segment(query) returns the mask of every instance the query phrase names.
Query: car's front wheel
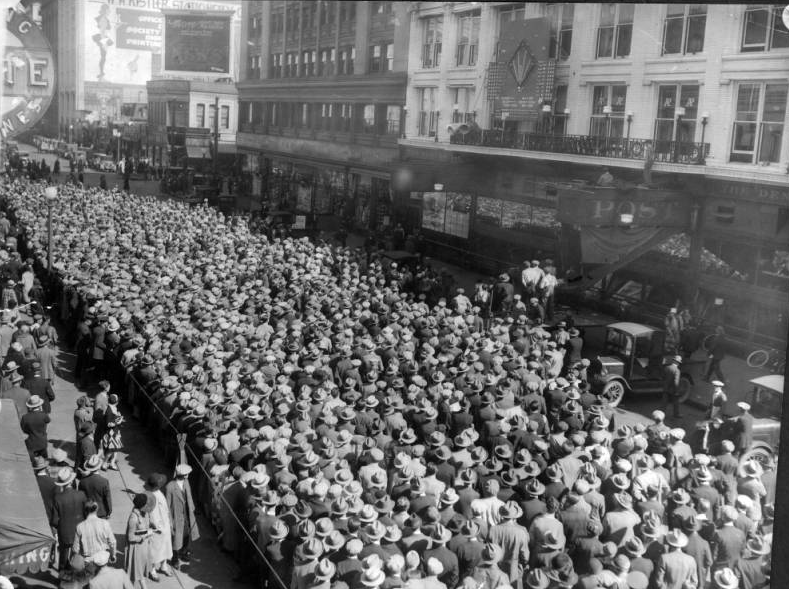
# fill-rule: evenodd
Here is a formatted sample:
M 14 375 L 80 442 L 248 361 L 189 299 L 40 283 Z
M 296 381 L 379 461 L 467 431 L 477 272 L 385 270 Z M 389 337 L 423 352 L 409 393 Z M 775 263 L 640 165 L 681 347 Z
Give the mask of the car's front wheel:
M 774 453 L 769 447 L 760 445 L 751 448 L 740 457 L 740 463 L 741 465 L 751 460 L 758 462 L 764 469 L 771 465 L 774 459 Z
M 610 406 L 615 407 L 619 405 L 624 397 L 626 390 L 624 382 L 618 379 L 614 379 L 605 384 L 601 392 L 600 396 L 608 402 Z

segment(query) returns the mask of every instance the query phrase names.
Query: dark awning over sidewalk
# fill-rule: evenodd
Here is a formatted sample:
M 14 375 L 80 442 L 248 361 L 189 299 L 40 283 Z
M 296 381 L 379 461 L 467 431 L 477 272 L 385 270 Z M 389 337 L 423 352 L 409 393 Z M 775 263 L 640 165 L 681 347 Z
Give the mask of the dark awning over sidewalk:
M 0 574 L 7 575 L 41 571 L 47 568 L 54 542 L 37 482 L 33 471 L 14 403 L 3 399 L 0 403 L 0 499 L 0 565 Z

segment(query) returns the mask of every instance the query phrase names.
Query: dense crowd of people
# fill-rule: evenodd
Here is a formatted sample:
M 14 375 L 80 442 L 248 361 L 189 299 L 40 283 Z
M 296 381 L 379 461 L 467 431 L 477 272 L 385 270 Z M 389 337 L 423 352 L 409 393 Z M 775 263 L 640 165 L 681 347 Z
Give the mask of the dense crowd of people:
M 217 530 L 221 548 L 236 557 L 243 576 L 262 586 L 290 589 L 426 589 L 769 588 L 775 472 L 752 461 L 737 463 L 742 440 L 724 440 L 694 456 L 681 428 L 668 426 L 662 411 L 654 411 L 652 423 L 622 424 L 592 384 L 576 330 L 561 322 L 549 327 L 536 307 L 538 260 L 524 269 L 525 303 L 507 289 L 505 306 L 497 299 L 488 318 L 462 290 L 421 292 L 403 280 L 403 270 L 370 252 L 294 239 L 271 239 L 251 231 L 242 218 L 229 222 L 213 208 L 70 186 L 63 187 L 53 215 L 57 240 L 53 255 L 60 315 L 77 355 L 77 378 L 105 382 L 96 400 L 82 399 L 75 415 L 79 472 L 62 468 L 54 485 L 87 513 L 77 521 L 106 517 L 112 507 L 85 489 L 85 479 L 113 466 L 112 454 L 123 447 L 120 403 L 154 432 L 177 476 L 150 475 L 129 519 L 125 570 L 136 587 L 170 572 L 169 565 L 190 559 L 190 544 L 199 537 L 196 514 L 203 514 Z M 21 229 L 20 248 L 42 271 L 46 262 L 46 206 L 40 185 L 19 179 L 1 186 L 3 205 Z M 110 577 L 116 546 L 78 541 L 62 529 L 61 569 L 78 555 Z M 54 493 L 55 515 L 66 500 Z

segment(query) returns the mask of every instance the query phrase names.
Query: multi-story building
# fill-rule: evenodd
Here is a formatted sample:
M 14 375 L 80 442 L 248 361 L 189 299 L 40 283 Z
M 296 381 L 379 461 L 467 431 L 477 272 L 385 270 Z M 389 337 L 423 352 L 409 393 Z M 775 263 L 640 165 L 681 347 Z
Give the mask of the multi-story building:
M 320 215 L 330 213 L 352 217 L 361 225 L 375 227 L 389 217 L 392 172 L 398 160 L 398 143 L 404 114 L 409 18 L 405 2 L 300 1 L 243 2 L 242 33 L 242 73 L 238 86 L 240 104 L 238 150 L 246 155 L 247 170 L 256 174 L 255 189 L 270 199 L 273 208 L 286 207 L 299 212 Z
M 147 152 L 149 134 L 144 123 L 138 120 L 148 107 L 146 84 L 149 80 L 174 77 L 210 82 L 218 78 L 229 77 L 235 81 L 238 69 L 240 13 L 238 0 L 203 0 L 187 3 L 171 3 L 160 0 L 142 0 L 131 2 L 116 0 L 41 0 L 40 7 L 43 28 L 48 36 L 56 58 L 57 91 L 45 119 L 45 132 L 104 149 L 104 144 L 114 151 L 115 141 L 112 136 L 112 128 L 121 129 L 124 135 L 123 144 L 141 146 L 134 152 Z M 232 15 L 230 25 L 229 71 L 213 74 L 209 71 L 198 73 L 166 71 L 163 49 L 164 8 L 202 15 L 208 12 Z
M 630 292 L 630 299 L 657 312 L 680 301 L 711 321 L 724 321 L 737 335 L 786 337 L 789 285 L 789 135 L 786 131 L 789 82 L 789 33 L 781 19 L 782 6 L 754 5 L 453 2 L 412 2 L 404 137 L 400 141 L 404 165 L 410 169 L 411 186 L 396 194 L 396 217 L 421 228 L 437 250 L 494 270 L 535 257 L 554 259 L 564 274 L 586 287 L 602 278 L 606 294 Z

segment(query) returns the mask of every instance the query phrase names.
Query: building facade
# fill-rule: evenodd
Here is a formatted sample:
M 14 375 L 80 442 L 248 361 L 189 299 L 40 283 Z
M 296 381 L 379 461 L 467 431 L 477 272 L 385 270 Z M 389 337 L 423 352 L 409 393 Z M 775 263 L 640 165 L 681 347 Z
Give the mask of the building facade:
M 354 219 L 360 226 L 373 227 L 385 224 L 391 214 L 392 175 L 399 158 L 397 142 L 400 137 L 404 115 L 409 25 L 406 3 L 331 1 L 304 2 L 291 1 L 245 2 L 242 8 L 242 60 L 245 65 L 239 84 L 239 151 L 245 155 L 246 170 L 254 176 L 255 191 L 273 208 L 285 208 L 327 219 L 342 216 Z
M 165 167 L 192 167 L 206 173 L 214 170 L 213 162 L 223 165 L 234 162 L 236 150 L 236 132 L 238 120 L 238 104 L 236 86 L 230 82 L 209 82 L 169 79 L 151 80 L 147 85 L 149 138 L 151 149 L 150 156 L 154 165 Z
M 789 134 L 785 133 L 789 84 L 789 33 L 781 20 L 782 6 L 667 4 L 561 4 L 485 2 L 411 2 L 406 110 L 401 156 L 411 184 L 395 195 L 395 217 L 423 230 L 438 252 L 471 261 L 481 268 L 499 269 L 532 257 L 553 258 L 567 277 L 586 287 L 603 279 L 603 290 L 659 312 L 680 302 L 708 321 L 723 321 L 741 336 L 786 338 L 789 281 Z M 620 254 L 605 253 L 599 229 L 621 229 Z M 595 221 L 588 204 L 594 202 L 605 219 Z M 613 178 L 598 185 L 604 166 Z

